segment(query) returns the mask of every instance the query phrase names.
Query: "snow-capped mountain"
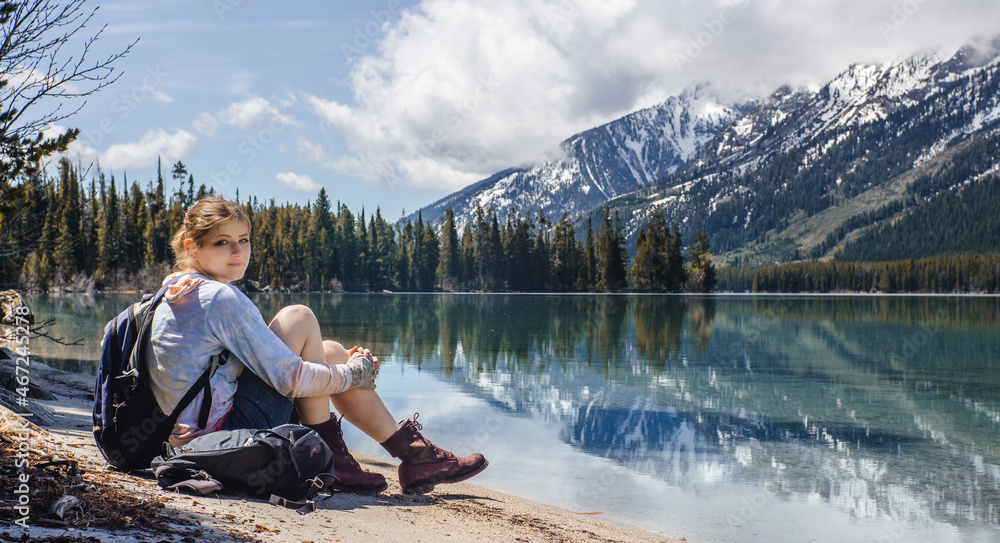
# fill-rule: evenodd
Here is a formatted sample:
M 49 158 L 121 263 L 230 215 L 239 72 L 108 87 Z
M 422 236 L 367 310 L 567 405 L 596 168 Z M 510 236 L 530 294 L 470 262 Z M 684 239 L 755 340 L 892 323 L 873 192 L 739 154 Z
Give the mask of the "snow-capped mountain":
M 719 132 L 699 150 L 683 168 L 661 180 L 655 188 L 641 190 L 609 202 L 624 218 L 627 236 L 633 237 L 646 222 L 655 204 L 663 206 L 669 221 L 680 224 L 689 237 L 696 231 L 706 232 L 717 250 L 744 264 L 772 263 L 807 257 L 828 256 L 851 233 L 882 220 L 892 222 L 924 202 L 911 191 L 912 182 L 924 176 L 937 176 L 952 166 L 946 159 L 964 149 L 956 144 L 991 136 L 1000 124 L 1000 39 L 968 45 L 953 55 L 926 52 L 891 64 L 855 64 L 818 89 L 782 87 L 761 102 L 760 107 Z M 995 170 L 999 156 L 954 183 L 952 189 Z M 599 213 L 594 210 L 577 220 L 578 226 Z
M 902 61 L 879 64 L 854 64 L 821 88 L 815 89 L 782 87 L 761 103 L 761 107 L 719 133 L 695 155 L 694 165 L 708 166 L 713 170 L 737 167 L 743 172 L 755 169 L 775 156 L 797 147 L 811 145 L 817 153 L 830 146 L 829 140 L 823 136 L 837 132 L 837 137 L 843 138 L 844 132 L 856 127 L 883 120 L 896 111 L 914 106 L 958 80 L 970 71 L 983 67 L 985 59 L 995 56 L 968 45 L 950 58 L 937 51 L 924 52 Z M 987 49 L 996 49 L 996 44 L 984 44 Z
M 512 208 L 532 214 L 543 208 L 547 216 L 557 218 L 564 213 L 573 216 L 613 198 L 650 185 L 679 168 L 708 140 L 735 120 L 756 108 L 756 102 L 746 98 L 731 103 L 721 97 L 709 86 L 702 83 L 659 105 L 641 110 L 606 124 L 570 137 L 560 145 L 562 156 L 537 163 L 505 170 L 420 210 L 424 221 L 437 222 L 447 208 L 453 208 L 459 229 L 468 221 L 477 206 L 495 210 L 502 220 Z
M 459 229 L 470 221 L 477 206 L 496 211 L 501 220 L 512 210 L 533 214 L 541 208 L 551 220 L 566 213 L 575 221 L 578 233 L 585 231 L 588 219 L 598 220 L 605 204 L 620 214 L 630 246 L 656 206 L 661 206 L 669 222 L 680 225 L 686 240 L 699 231 L 707 233 L 715 251 L 729 261 L 747 265 L 832 256 L 864 230 L 879 223 L 891 224 L 932 200 L 933 196 L 1000 173 L 1000 156 L 974 156 L 1000 145 L 1000 37 L 975 41 L 951 54 L 933 50 L 894 62 L 852 65 L 824 85 L 809 88 L 782 86 L 765 99 L 726 101 L 708 84 L 696 86 L 658 106 L 639 111 L 564 140 L 560 157 L 498 173 L 419 211 L 426 222 L 438 222 L 446 208 L 453 208 Z M 931 177 L 935 193 L 915 190 L 914 182 Z M 969 219 L 938 214 L 938 220 L 953 222 Z

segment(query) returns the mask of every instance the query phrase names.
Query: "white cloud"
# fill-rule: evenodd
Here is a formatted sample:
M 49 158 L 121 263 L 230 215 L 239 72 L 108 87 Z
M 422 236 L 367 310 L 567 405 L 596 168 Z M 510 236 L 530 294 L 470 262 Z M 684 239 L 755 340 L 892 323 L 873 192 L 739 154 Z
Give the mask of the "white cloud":
M 325 168 L 335 169 L 335 165 L 327 157 L 322 145 L 300 136 L 297 140 L 297 146 L 299 158 L 307 164 L 315 164 Z
M 150 91 L 154 97 L 160 102 L 165 104 L 169 104 L 174 101 L 172 97 L 163 92 L 156 89 L 151 88 Z
M 322 187 L 317 183 L 308 175 L 302 174 L 298 174 L 291 172 L 281 172 L 275 176 L 280 182 L 293 191 L 308 192 L 316 192 Z
M 161 129 L 150 131 L 143 135 L 139 142 L 114 144 L 103 152 L 99 153 L 98 158 L 102 167 L 116 170 L 151 167 L 155 165 L 158 158 L 162 158 L 163 162 L 170 163 L 187 158 L 196 151 L 196 136 L 184 130 L 176 130 L 172 135 Z
M 341 136 L 355 155 L 327 157 L 320 147 L 299 145 L 300 155 L 374 182 L 398 179 L 412 186 L 454 190 L 504 168 L 535 159 L 570 135 L 662 100 L 697 81 L 708 80 L 722 86 L 737 86 L 767 93 L 783 83 L 823 82 L 854 62 L 888 60 L 930 46 L 956 47 L 977 32 L 993 32 L 991 21 L 1000 19 L 1000 4 L 983 0 L 971 0 L 960 6 L 916 0 L 849 1 L 719 0 L 708 2 L 645 0 L 609 0 L 601 2 L 528 0 L 486 3 L 469 0 L 424 0 L 384 28 L 380 42 L 351 64 L 350 84 L 355 98 L 352 104 L 316 95 L 304 95 L 305 106 Z M 895 29 L 887 33 L 885 22 Z
M 250 129 L 265 126 L 286 126 L 299 124 L 295 119 L 284 113 L 267 100 L 259 96 L 256 96 L 241 102 L 235 102 L 216 114 L 216 118 L 219 122 L 245 129 Z
M 206 112 L 201 112 L 195 119 L 192 124 L 193 128 L 198 132 L 209 137 L 214 136 L 217 128 L 218 128 L 218 122 L 214 116 Z

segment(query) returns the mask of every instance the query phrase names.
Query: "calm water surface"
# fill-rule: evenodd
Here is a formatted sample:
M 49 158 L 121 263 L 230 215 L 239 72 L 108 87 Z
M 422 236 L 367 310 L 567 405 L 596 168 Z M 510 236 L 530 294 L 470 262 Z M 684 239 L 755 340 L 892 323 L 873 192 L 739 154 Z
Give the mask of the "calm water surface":
M 587 514 L 697 541 L 1000 541 L 1000 299 L 991 297 L 855 296 L 612 296 L 360 294 L 254 296 L 266 319 L 289 303 L 305 303 L 315 310 L 327 335 L 347 345 L 366 345 L 383 360 L 378 391 L 400 419 L 419 411 L 428 438 L 458 453 L 482 451 L 492 463 L 474 482 Z M 58 319 L 50 334 L 83 344 L 61 349 L 36 339 L 33 349 L 57 366 L 92 373 L 102 325 L 133 297 L 118 295 L 38 296 L 29 299 L 36 313 Z M 389 458 L 377 444 L 348 427 L 347 440 L 353 449 Z

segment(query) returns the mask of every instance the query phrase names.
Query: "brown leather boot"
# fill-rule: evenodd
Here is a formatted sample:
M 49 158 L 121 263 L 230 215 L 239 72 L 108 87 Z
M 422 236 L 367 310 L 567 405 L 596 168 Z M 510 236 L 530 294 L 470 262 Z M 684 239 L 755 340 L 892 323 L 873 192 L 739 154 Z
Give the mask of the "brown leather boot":
M 391 437 L 381 444 L 391 455 L 402 460 L 398 469 L 400 485 L 404 494 L 423 494 L 432 490 L 436 484 L 457 482 L 465 480 L 479 473 L 488 466 L 488 462 L 482 454 L 476 453 L 463 457 L 457 457 L 453 454 L 437 447 L 421 435 L 422 425 L 416 421 L 420 414 L 415 414 L 412 420 L 404 421 Z
M 332 450 L 334 457 L 334 474 L 339 481 L 332 486 L 338 490 L 362 494 L 376 494 L 385 490 L 388 486 L 383 475 L 363 470 L 349 451 L 344 441 L 340 420 L 333 414 L 328 421 L 314 425 L 305 425 L 316 431 Z

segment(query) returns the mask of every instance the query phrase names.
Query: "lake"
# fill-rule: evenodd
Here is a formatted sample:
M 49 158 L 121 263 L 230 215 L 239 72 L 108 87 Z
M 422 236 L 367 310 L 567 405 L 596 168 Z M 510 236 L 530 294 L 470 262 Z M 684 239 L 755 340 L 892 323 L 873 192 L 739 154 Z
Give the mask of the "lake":
M 326 337 L 369 347 L 382 361 L 378 390 L 398 419 L 419 412 L 427 437 L 457 453 L 484 452 L 491 466 L 471 482 L 603 518 L 694 541 L 1000 541 L 1000 298 L 983 296 L 547 295 L 457 294 L 276 294 L 252 296 L 267 319 L 285 304 L 305 303 L 317 313 Z M 31 348 L 55 367 L 93 373 L 103 324 L 135 297 L 127 295 L 28 295 L 36 315 L 57 318 L 49 334 L 83 343 L 63 348 L 37 338 Z M 344 428 L 350 448 L 389 459 L 383 449 L 352 428 Z

